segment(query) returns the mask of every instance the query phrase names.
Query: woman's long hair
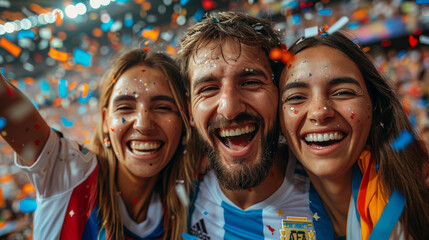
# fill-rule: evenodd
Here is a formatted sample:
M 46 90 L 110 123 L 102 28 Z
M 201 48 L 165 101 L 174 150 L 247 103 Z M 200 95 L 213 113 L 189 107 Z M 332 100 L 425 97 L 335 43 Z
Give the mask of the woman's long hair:
M 380 74 L 368 56 L 361 50 L 359 46 L 352 41 L 344 34 L 339 31 L 329 35 L 321 35 L 311 38 L 299 40 L 288 50 L 295 54 L 305 49 L 316 46 L 322 45 L 330 47 L 342 52 L 352 60 L 358 67 L 365 81 L 373 107 L 373 118 L 367 144 L 371 148 L 371 153 L 379 166 L 379 174 L 386 198 L 390 196 L 393 190 L 396 189 L 404 195 L 406 200 L 405 208 L 400 220 L 404 226 L 406 235 L 410 235 L 415 239 L 427 239 L 427 228 L 429 225 L 429 190 L 424 183 L 424 177 L 423 167 L 428 164 L 429 159 L 425 148 L 404 111 L 400 100 L 388 81 Z M 392 148 L 391 143 L 404 129 L 413 135 L 415 141 L 402 150 L 398 151 Z
M 164 74 L 168 79 L 169 86 L 180 112 L 184 127 L 185 133 L 185 143 L 189 143 L 193 139 L 191 129 L 188 118 L 188 111 L 185 93 L 179 69 L 174 60 L 165 54 L 153 52 L 147 52 L 142 49 L 136 49 L 128 52 L 115 60 L 111 65 L 111 69 L 104 77 L 99 101 L 100 113 L 102 112 L 103 108 L 107 108 L 116 80 L 126 71 L 132 67 L 141 64 L 158 70 Z M 187 208 L 180 201 L 175 191 L 176 180 L 183 180 L 185 188 L 188 194 L 193 179 L 197 164 L 196 157 L 186 152 L 185 145 L 180 143 L 172 159 L 160 173 L 155 188 L 159 189 L 164 207 L 164 239 L 181 239 L 180 235 L 187 230 Z M 103 132 L 102 121 L 100 120 L 93 138 L 92 143 L 93 150 L 98 154 L 99 162 L 98 184 L 99 214 L 101 220 L 102 226 L 106 231 L 106 236 L 110 236 L 117 240 L 124 239 L 123 222 L 121 216 L 118 200 L 116 184 L 116 171 L 118 163 L 116 157 L 112 148 L 106 149 L 103 142 L 105 135 Z

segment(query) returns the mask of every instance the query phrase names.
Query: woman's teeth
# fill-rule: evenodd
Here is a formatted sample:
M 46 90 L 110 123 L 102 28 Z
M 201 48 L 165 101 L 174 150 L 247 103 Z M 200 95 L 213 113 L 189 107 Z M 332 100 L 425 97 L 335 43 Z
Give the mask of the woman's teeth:
M 335 140 L 339 140 L 343 139 L 344 135 L 340 132 L 331 132 L 329 133 L 325 133 L 321 134 L 317 133 L 313 133 L 305 135 L 305 140 L 308 142 L 322 142 Z

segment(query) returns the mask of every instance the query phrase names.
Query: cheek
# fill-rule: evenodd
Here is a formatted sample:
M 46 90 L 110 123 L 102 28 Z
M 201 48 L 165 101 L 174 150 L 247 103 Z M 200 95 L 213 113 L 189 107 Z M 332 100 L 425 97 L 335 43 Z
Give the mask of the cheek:
M 160 122 L 161 127 L 164 129 L 165 135 L 166 133 L 169 137 L 170 138 L 175 141 L 178 139 L 180 140 L 183 128 L 183 124 L 181 118 L 178 116 L 167 116 L 163 118 L 162 118 Z
M 282 128 L 283 134 L 288 135 L 294 135 L 297 130 L 298 130 L 299 122 L 303 116 L 303 114 L 302 107 L 297 107 L 293 106 L 283 105 L 281 108 L 281 123 L 280 123 Z

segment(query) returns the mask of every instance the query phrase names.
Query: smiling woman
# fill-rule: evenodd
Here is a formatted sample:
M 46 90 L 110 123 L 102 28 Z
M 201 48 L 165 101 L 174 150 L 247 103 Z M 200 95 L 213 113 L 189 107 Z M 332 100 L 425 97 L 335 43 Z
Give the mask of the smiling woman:
M 99 101 L 101 118 L 93 139 L 92 153 L 78 144 L 63 137 L 61 133 L 51 130 L 29 100 L 1 76 L 0 83 L 0 115 L 7 121 L 4 130 L 8 133 L 5 139 L 17 153 L 16 162 L 19 167 L 24 170 L 37 190 L 38 206 L 34 220 L 34 239 L 103 239 L 112 237 L 116 239 L 179 239 L 181 234 L 186 231 L 187 199 L 180 199 L 175 190 L 177 180 L 184 186 L 186 197 L 196 164 L 190 154 L 183 154 L 184 147 L 183 143 L 189 143 L 191 136 L 185 97 L 185 91 L 181 83 L 179 71 L 174 61 L 166 55 L 137 49 L 129 52 L 118 58 L 104 80 Z M 28 110 L 18 116 L 11 111 L 17 107 Z
M 332 221 L 332 230 L 338 237 L 347 235 L 347 239 L 390 239 L 427 239 L 427 234 L 425 230 L 429 224 L 429 189 L 425 186 L 424 181 L 428 174 L 424 167 L 429 166 L 427 152 L 404 112 L 400 101 L 387 81 L 378 72 L 372 63 L 362 50 L 342 33 L 337 32 L 330 35 L 322 35 L 298 41 L 290 47 L 289 51 L 295 54 L 294 61 L 283 70 L 280 82 L 280 122 L 282 130 L 292 151 L 301 162 L 310 178 L 327 212 L 319 213 Z M 406 132 L 415 142 L 395 149 L 392 143 L 402 132 Z

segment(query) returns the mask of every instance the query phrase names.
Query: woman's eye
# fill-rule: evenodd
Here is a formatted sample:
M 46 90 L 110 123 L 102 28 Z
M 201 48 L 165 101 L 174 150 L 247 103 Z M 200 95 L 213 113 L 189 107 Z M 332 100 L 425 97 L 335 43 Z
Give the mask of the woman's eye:
M 286 97 L 283 102 L 295 103 L 303 101 L 307 98 L 304 97 L 299 95 L 295 95 L 287 97 Z
M 171 111 L 173 108 L 171 106 L 165 105 L 160 105 L 155 108 L 159 110 Z
M 130 110 L 133 108 L 130 106 L 119 106 L 115 109 L 118 111 L 125 111 Z
M 356 92 L 347 90 L 342 90 L 344 91 L 338 91 L 333 94 L 335 96 L 341 96 L 339 97 L 344 96 L 344 97 L 351 96 L 357 96 Z

